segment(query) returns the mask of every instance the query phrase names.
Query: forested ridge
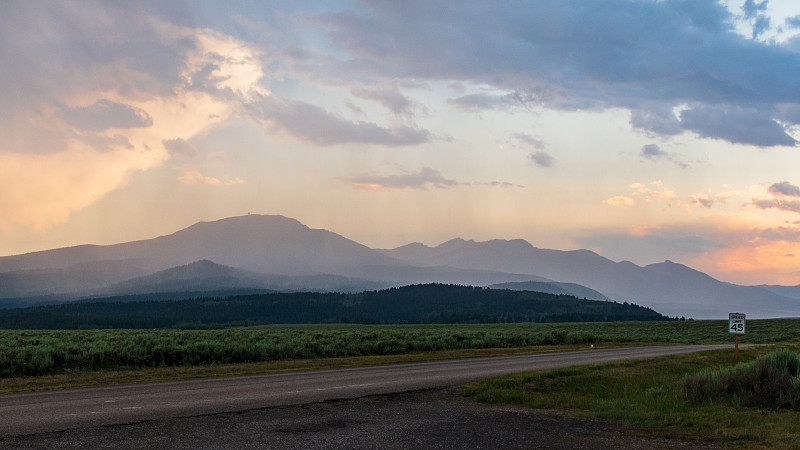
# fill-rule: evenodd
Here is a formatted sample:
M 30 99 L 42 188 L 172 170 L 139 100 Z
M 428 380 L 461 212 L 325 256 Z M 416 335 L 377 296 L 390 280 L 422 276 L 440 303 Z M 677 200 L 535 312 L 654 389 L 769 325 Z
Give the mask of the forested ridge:
M 0 311 L 0 329 L 180 328 L 211 328 L 271 324 L 349 323 L 376 324 L 431 323 L 582 322 L 669 320 L 654 310 L 633 304 L 580 299 L 570 296 L 533 292 L 439 284 L 425 284 L 352 294 L 303 292 L 293 293 L 274 293 L 180 300 L 116 301 L 112 299 L 6 310 Z

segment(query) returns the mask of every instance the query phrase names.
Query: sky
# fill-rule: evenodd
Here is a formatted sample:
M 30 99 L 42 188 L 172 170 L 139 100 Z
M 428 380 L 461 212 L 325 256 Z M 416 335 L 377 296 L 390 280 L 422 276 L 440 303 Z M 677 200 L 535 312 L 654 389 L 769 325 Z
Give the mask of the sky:
M 644 265 L 671 259 L 726 281 L 743 284 L 800 285 L 800 4 L 794 0 L 420 1 L 34 1 L 0 3 L 0 256 L 82 244 L 111 244 L 165 235 L 199 222 L 252 213 L 285 215 L 314 228 L 324 228 L 373 248 L 392 248 L 417 241 L 434 246 L 451 239 L 524 239 L 539 248 L 592 250 L 608 258 Z

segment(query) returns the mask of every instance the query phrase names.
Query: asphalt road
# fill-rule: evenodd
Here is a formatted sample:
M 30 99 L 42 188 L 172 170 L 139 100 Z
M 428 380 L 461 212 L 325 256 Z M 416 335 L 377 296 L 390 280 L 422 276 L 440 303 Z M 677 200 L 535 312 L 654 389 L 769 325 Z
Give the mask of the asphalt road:
M 692 352 L 730 347 L 723 345 L 676 346 L 600 349 L 570 352 L 443 361 L 263 375 L 124 385 L 43 392 L 0 395 L 0 436 L 18 436 L 159 420 L 255 410 L 261 408 L 307 404 L 340 399 L 352 399 L 372 395 L 397 393 L 459 385 L 493 376 L 521 371 L 547 369 Z

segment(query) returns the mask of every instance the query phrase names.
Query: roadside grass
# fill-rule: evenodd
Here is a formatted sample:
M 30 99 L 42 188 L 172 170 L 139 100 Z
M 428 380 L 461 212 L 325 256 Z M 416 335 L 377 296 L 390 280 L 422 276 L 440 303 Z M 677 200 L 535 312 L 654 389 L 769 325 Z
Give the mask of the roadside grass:
M 687 396 L 684 387 L 684 376 L 710 370 L 718 370 L 736 365 L 732 349 L 671 356 L 651 359 L 521 373 L 489 379 L 465 387 L 462 394 L 482 402 L 500 404 L 515 404 L 531 408 L 553 410 L 572 417 L 621 421 L 634 434 L 645 433 L 649 436 L 672 438 L 736 448 L 762 448 L 781 449 L 800 448 L 800 412 L 747 408 L 726 400 L 691 401 Z M 781 344 L 766 346 L 757 346 L 740 349 L 740 362 L 747 362 L 776 349 L 787 349 L 798 352 L 800 348 L 799 344 Z
M 570 351 L 587 349 L 587 345 L 559 345 L 510 348 L 492 348 L 421 352 L 393 355 L 380 355 L 334 358 L 301 359 L 267 362 L 168 367 L 123 370 L 77 371 L 48 375 L 0 378 L 0 394 L 85 387 L 118 384 L 184 380 L 198 378 L 253 375 L 294 371 L 315 370 L 387 364 L 407 363 L 468 358 L 473 358 Z M 594 345 L 594 348 L 611 348 L 643 345 L 634 343 L 606 343 Z M 657 343 L 650 343 L 647 345 L 660 345 Z

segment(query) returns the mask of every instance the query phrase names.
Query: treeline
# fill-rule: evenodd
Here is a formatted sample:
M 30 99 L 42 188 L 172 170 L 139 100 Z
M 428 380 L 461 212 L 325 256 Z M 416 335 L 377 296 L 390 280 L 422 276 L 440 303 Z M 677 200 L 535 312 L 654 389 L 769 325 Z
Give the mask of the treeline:
M 670 319 L 650 309 L 633 304 L 580 299 L 570 296 L 532 292 L 437 284 L 424 284 L 353 294 L 331 293 L 280 293 L 234 296 L 223 298 L 204 298 L 131 302 L 106 300 L 4 310 L 0 311 L 0 329 L 88 329 L 217 328 L 271 324 L 356 323 L 364 324 L 457 323 L 513 323 L 526 322 L 543 323 L 566 322 L 653 321 Z

